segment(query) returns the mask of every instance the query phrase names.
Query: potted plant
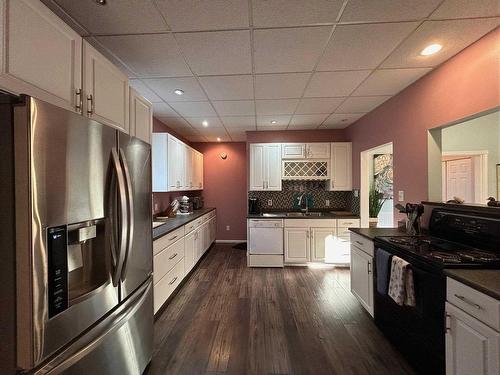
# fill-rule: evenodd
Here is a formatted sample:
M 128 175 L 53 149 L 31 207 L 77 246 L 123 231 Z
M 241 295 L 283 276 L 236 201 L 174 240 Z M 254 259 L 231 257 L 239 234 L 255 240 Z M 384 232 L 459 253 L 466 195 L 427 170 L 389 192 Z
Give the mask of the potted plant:
M 372 183 L 370 188 L 369 197 L 369 227 L 377 227 L 378 221 L 378 216 L 387 198 L 384 197 L 384 194 L 375 189 L 375 183 Z

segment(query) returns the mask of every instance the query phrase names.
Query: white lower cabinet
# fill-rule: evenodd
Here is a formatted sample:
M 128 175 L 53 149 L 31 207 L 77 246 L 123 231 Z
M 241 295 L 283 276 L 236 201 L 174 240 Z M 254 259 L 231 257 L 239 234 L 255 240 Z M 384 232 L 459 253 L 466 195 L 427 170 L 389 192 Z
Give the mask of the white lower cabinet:
M 153 242 L 153 272 L 154 294 L 154 314 L 160 309 L 184 278 L 194 267 L 215 240 L 216 232 L 215 224 L 216 220 L 215 211 L 212 211 L 158 239 Z
M 485 375 L 500 374 L 500 301 L 484 294 L 451 278 L 447 278 L 446 327 L 446 375 L 464 374 Z
M 311 262 L 323 262 L 325 259 L 326 251 L 329 246 L 333 246 L 335 231 L 333 228 L 311 228 L 310 232 L 311 236 Z
M 285 259 L 285 263 L 307 263 L 309 260 L 310 243 L 309 238 L 309 228 L 306 227 L 302 228 L 297 228 L 285 228 L 284 231 Z
M 351 232 L 350 251 L 350 271 L 351 291 L 356 297 L 364 308 L 373 316 L 374 312 L 373 274 L 372 274 L 374 259 L 374 245 L 372 241 Z

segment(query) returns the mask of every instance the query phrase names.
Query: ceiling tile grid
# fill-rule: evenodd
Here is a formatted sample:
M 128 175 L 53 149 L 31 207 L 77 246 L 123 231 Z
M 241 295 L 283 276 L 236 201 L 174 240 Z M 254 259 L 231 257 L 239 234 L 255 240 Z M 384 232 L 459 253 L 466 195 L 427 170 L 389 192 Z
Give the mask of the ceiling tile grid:
M 94 1 L 41 0 L 64 19 L 70 19 L 78 31 L 122 69 L 130 78 L 131 86 L 153 103 L 154 115 L 191 141 L 241 141 L 245 139 L 245 132 L 254 130 L 341 129 L 349 126 L 451 57 L 500 25 L 500 11 L 497 0 L 212 0 L 143 0 L 109 1 L 102 7 Z M 420 52 L 432 43 L 442 44 L 441 52 L 424 57 Z M 174 90 L 182 90 L 181 96 Z

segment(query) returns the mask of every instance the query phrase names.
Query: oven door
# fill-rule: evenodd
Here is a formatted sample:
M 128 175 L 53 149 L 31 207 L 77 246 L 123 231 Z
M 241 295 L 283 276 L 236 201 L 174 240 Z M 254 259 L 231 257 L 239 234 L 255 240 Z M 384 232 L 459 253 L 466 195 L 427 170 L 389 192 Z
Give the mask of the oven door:
M 375 323 L 406 357 L 413 365 L 421 371 L 431 373 L 444 373 L 444 325 L 445 279 L 442 273 L 427 267 L 416 259 L 397 252 L 393 249 L 384 248 L 385 251 L 398 256 L 410 263 L 413 271 L 416 303 L 416 307 L 399 306 L 387 294 L 382 295 L 374 287 L 374 315 Z M 377 265 L 375 261 L 374 274 L 374 284 L 377 279 Z

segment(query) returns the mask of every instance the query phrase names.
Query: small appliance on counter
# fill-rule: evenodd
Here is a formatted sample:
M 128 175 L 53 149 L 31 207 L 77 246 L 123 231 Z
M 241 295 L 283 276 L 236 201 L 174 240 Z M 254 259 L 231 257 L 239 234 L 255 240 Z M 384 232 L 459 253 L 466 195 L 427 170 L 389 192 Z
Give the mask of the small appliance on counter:
M 259 202 L 258 198 L 249 198 L 248 201 L 248 210 L 249 214 L 260 214 L 259 206 Z
M 204 206 L 204 200 L 203 196 L 196 196 L 192 198 L 193 205 L 193 209 L 195 210 L 202 209 Z
M 192 214 L 193 212 L 193 203 L 190 199 L 190 198 L 186 196 L 182 196 L 175 199 L 179 202 L 179 208 L 177 214 L 181 215 L 185 215 Z

